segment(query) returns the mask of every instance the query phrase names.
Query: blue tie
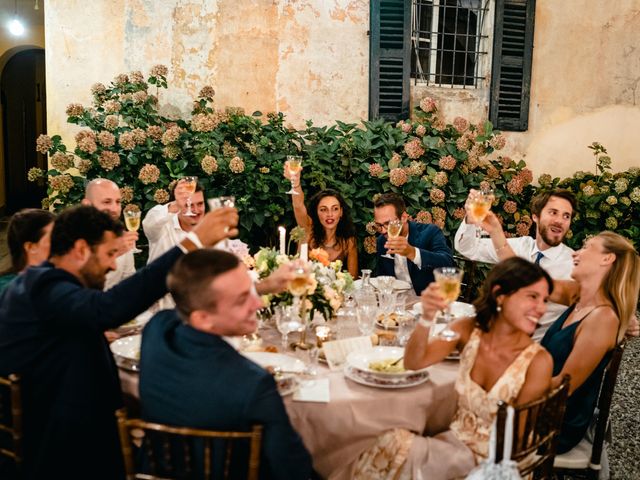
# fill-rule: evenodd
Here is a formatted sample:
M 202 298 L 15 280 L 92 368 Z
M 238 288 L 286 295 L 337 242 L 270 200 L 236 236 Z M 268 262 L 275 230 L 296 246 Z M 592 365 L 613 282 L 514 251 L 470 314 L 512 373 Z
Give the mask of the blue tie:
M 534 263 L 537 265 L 539 265 L 542 257 L 544 257 L 544 254 L 542 252 L 538 252 L 535 259 Z

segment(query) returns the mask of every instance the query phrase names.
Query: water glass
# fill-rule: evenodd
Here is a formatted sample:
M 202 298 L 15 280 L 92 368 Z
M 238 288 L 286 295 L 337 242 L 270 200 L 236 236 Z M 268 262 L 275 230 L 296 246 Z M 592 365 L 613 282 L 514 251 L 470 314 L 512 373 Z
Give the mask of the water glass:
M 378 312 L 378 308 L 376 304 L 363 304 L 358 306 L 357 313 L 357 321 L 359 330 L 362 335 L 370 335 L 374 333 L 375 327 L 375 321 L 377 317 Z

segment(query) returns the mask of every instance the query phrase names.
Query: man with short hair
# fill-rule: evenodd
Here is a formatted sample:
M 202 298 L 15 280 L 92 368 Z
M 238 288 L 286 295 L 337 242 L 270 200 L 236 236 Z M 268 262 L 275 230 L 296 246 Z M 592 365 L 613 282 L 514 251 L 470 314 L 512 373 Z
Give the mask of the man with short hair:
M 476 231 L 476 224 L 470 222 L 469 201 L 477 192 L 471 191 L 465 205 L 467 215 L 460 225 L 456 233 L 454 243 L 456 250 L 465 257 L 475 261 L 495 263 L 515 255 L 539 264 L 555 279 L 568 280 L 573 268 L 572 249 L 562 243 L 568 233 L 577 205 L 576 198 L 572 192 L 564 189 L 555 189 L 539 193 L 533 198 L 530 207 L 532 219 L 536 226 L 536 237 L 525 236 L 507 239 L 500 223 L 491 210 L 480 226 L 490 234 L 490 238 L 478 238 Z M 567 308 L 563 305 L 548 303 L 546 313 L 540 320 L 533 337 L 536 341 L 540 340 L 550 325 Z
M 418 296 L 434 278 L 433 269 L 439 267 L 455 266 L 452 253 L 440 228 L 433 224 L 425 224 L 409 221 L 404 200 L 398 195 L 394 193 L 387 193 L 377 196 L 374 201 L 374 218 L 376 231 L 381 234 L 377 240 L 377 258 L 376 275 L 391 275 L 410 284 Z M 394 220 L 401 220 L 403 225 L 400 235 L 394 238 L 388 236 L 387 232 L 389 223 Z M 382 257 L 386 252 L 393 255 L 393 259 Z
M 86 478 L 111 480 L 123 478 L 122 461 L 114 411 L 121 406 L 121 392 L 117 370 L 103 332 L 129 321 L 166 293 L 166 276 L 173 263 L 184 253 L 204 245 L 212 245 L 230 235 L 236 235 L 238 217 L 235 209 L 225 208 L 209 213 L 181 244 L 106 292 L 102 291 L 107 273 L 114 269 L 123 226 L 109 215 L 90 206 L 78 206 L 67 209 L 58 216 L 53 228 L 49 261 L 27 269 L 0 296 L 0 375 L 20 374 L 24 419 L 23 464 L 24 476 L 28 479 L 55 478 L 75 479 Z
M 201 250 L 187 255 L 176 262 L 168 278 L 168 284 L 177 308 L 157 313 L 146 326 L 143 334 L 140 363 L 140 393 L 143 415 L 146 420 L 195 428 L 218 430 L 249 430 L 252 425 L 259 424 L 264 426 L 260 479 L 307 479 L 312 475 L 311 459 L 298 434 L 293 430 L 272 375 L 236 351 L 223 338 L 253 333 L 257 327 L 256 311 L 262 307 L 246 268 L 233 254 L 218 250 Z M 241 478 L 240 473 L 232 470 L 231 478 Z
M 107 213 L 115 220 L 119 221 L 122 212 L 121 201 L 121 193 L 119 187 L 113 182 L 107 179 L 97 178 L 89 182 L 85 189 L 85 196 L 81 203 L 84 205 L 89 205 L 93 206 L 99 210 Z M 121 246 L 116 261 L 116 269 L 108 273 L 105 284 L 105 291 L 126 278 L 134 274 L 136 270 L 133 251 L 133 247 L 138 239 L 138 232 L 133 232 L 125 231 L 120 237 Z

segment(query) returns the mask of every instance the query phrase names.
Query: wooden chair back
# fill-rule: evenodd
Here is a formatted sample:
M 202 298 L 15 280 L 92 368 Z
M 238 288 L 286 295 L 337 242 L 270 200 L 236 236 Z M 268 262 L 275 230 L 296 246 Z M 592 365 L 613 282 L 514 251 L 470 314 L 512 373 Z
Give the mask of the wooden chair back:
M 22 461 L 22 410 L 21 401 L 20 378 L 18 375 L 12 374 L 7 377 L 0 377 L 0 457 L 4 457 L 14 464 L 15 469 L 19 471 Z
M 127 480 L 141 479 L 148 480 L 168 480 L 193 478 L 212 479 L 217 472 L 221 473 L 223 479 L 238 478 L 238 472 L 231 467 L 239 467 L 231 461 L 236 459 L 234 452 L 234 444 L 240 443 L 248 444 L 248 465 L 241 465 L 242 469 L 246 469 L 246 479 L 251 480 L 258 480 L 262 432 L 262 426 L 256 425 L 249 432 L 223 431 L 215 431 L 173 426 L 148 422 L 138 419 L 127 419 L 125 409 L 117 411 L 118 424 L 124 459 Z M 239 450 L 240 455 L 244 460 L 246 451 Z M 221 459 L 222 465 L 216 465 L 214 460 Z
M 552 473 L 557 441 L 564 415 L 569 386 L 569 377 L 565 376 L 561 384 L 543 397 L 514 408 L 514 435 L 511 459 L 518 463 L 520 472 L 523 478 L 530 473 L 534 474 L 533 478 L 552 478 Z M 507 403 L 500 402 L 497 415 L 497 435 L 496 462 L 502 461 L 502 456 L 507 415 Z

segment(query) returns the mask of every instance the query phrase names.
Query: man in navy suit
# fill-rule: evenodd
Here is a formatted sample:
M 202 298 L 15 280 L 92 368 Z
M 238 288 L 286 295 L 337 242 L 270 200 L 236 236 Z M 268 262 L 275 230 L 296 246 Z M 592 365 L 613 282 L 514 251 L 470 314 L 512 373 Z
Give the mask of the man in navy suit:
M 260 474 L 260 479 L 309 479 L 312 474 L 311 459 L 299 436 L 292 427 L 272 375 L 236 351 L 223 337 L 251 334 L 257 329 L 256 311 L 263 307 L 245 267 L 232 253 L 216 250 L 201 250 L 187 255 L 177 261 L 168 278 L 168 285 L 176 304 L 176 309 L 159 312 L 150 320 L 143 333 L 140 364 L 140 395 L 144 419 L 151 421 L 195 428 L 243 431 L 256 424 L 264 425 Z M 232 470 L 231 478 L 240 478 L 240 471 Z M 237 462 L 232 468 L 240 468 Z
M 378 196 L 374 202 L 374 218 L 376 230 L 381 234 L 377 240 L 377 256 L 376 276 L 385 275 L 394 276 L 411 284 L 417 296 L 434 280 L 433 269 L 439 267 L 455 266 L 452 253 L 440 228 L 433 224 L 423 224 L 409 221 L 404 200 L 398 195 L 394 193 L 386 193 Z M 387 231 L 389 223 L 394 220 L 401 220 L 403 225 L 399 236 L 394 238 L 388 236 Z M 381 256 L 386 253 L 394 255 L 393 259 Z

